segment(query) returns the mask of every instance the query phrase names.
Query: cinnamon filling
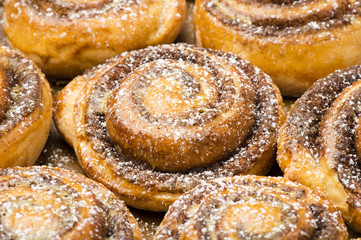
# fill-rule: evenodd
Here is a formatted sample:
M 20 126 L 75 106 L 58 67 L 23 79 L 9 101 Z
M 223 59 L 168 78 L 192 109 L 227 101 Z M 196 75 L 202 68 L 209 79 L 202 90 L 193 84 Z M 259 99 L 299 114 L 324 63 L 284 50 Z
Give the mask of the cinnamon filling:
M 12 54 L 4 52 L 0 57 L 0 63 L 4 78 L 3 81 L 7 81 L 3 92 L 8 97 L 3 99 L 5 100 L 2 110 L 7 109 L 6 113 L 3 114 L 2 119 L 2 123 L 0 127 L 0 136 L 10 131 L 26 118 L 30 114 L 34 112 L 37 108 L 41 107 L 41 103 L 43 95 L 41 85 L 42 80 L 37 71 L 35 71 L 34 65 L 29 61 L 16 54 Z
M 331 153 L 330 159 L 334 163 L 333 168 L 338 174 L 339 179 L 345 188 L 346 188 L 352 192 L 360 194 L 361 184 L 361 156 L 357 153 L 356 144 L 357 138 L 355 138 L 357 123 L 361 115 L 361 84 L 358 82 L 343 91 L 343 93 L 349 90 L 349 94 L 345 96 L 341 95 L 337 98 L 341 100 L 346 99 L 340 103 L 339 101 L 332 105 L 328 111 L 329 112 L 337 108 L 337 116 L 332 118 L 332 125 L 327 121 L 321 136 L 324 141 L 322 152 Z M 325 142 L 329 136 L 333 139 L 334 143 Z M 323 117 L 328 120 L 330 114 L 327 114 Z
M 109 193 L 103 192 L 97 186 L 89 185 L 73 173 L 62 172 L 55 169 L 43 167 L 32 167 L 28 168 L 5 169 L 0 171 L 0 228 L 2 229 L 0 237 L 6 239 L 10 238 L 53 239 L 76 239 L 80 238 L 91 239 L 100 239 L 118 237 L 117 239 L 133 239 L 132 227 L 127 218 L 128 213 L 124 212 L 121 208 L 126 206 L 121 206 L 111 199 Z M 101 194 L 97 197 L 96 193 Z
M 247 78 L 237 76 L 225 73 L 234 69 L 225 66 L 215 70 L 218 63 L 196 53 L 192 53 L 198 61 L 197 65 L 187 62 L 172 62 L 176 59 L 165 60 L 161 59 L 144 64 L 128 75 L 109 96 L 106 113 L 108 134 L 120 151 L 126 155 L 148 163 L 153 167 L 160 170 L 176 172 L 206 165 L 224 159 L 240 145 L 248 135 L 254 122 L 254 96 L 252 90 L 252 86 Z M 181 80 L 186 71 L 193 77 Z M 216 73 L 214 76 L 207 68 Z M 206 66 L 204 70 L 197 66 Z M 163 85 L 163 89 L 158 88 Z
M 252 167 L 266 150 L 275 146 L 269 141 L 274 141 L 275 135 L 278 128 L 276 122 L 280 121 L 279 108 L 279 103 L 276 97 L 276 91 L 263 74 L 259 74 L 252 66 L 235 56 L 209 50 L 204 50 L 180 44 L 175 49 L 174 45 L 159 47 L 153 47 L 123 55 L 114 66 L 98 79 L 87 98 L 87 104 L 85 118 L 87 139 L 91 142 L 93 149 L 104 163 L 115 173 L 131 183 L 150 189 L 155 189 L 159 191 L 182 192 L 193 187 L 202 181 L 218 177 L 238 175 Z M 255 99 L 255 107 L 258 111 L 255 116 L 254 125 L 243 143 L 239 144 L 237 150 L 229 152 L 227 158 L 206 167 L 202 167 L 179 173 L 161 172 L 153 169 L 150 165 L 115 151 L 115 146 L 107 132 L 106 115 L 104 108 L 106 100 L 110 92 L 125 79 L 132 70 L 150 62 L 162 60 L 177 60 L 187 62 L 187 64 L 202 65 L 215 76 L 225 73 L 218 73 L 222 67 L 212 67 L 213 62 L 200 55 L 203 51 L 210 54 L 214 54 L 223 61 L 232 63 L 242 75 L 245 74 L 253 84 Z M 146 113 L 144 119 L 151 119 L 153 109 Z M 202 121 L 209 121 L 205 117 Z M 241 94 L 249 94 L 248 91 Z M 190 95 L 194 94 L 190 90 Z M 140 110 L 139 106 L 135 108 Z M 217 87 L 221 88 L 222 84 Z
M 332 2 L 319 0 L 317 1 L 270 1 L 266 2 L 262 1 L 220 0 L 207 0 L 203 2 L 204 9 L 217 18 L 224 24 L 233 27 L 239 31 L 260 36 L 272 37 L 283 36 L 291 36 L 301 34 L 309 34 L 338 28 L 351 23 L 355 17 L 360 16 L 360 7 L 358 3 L 350 3 L 347 1 L 342 1 L 336 0 Z
M 358 194 L 361 187 L 361 167 L 359 157 L 356 146 L 356 130 L 360 113 L 361 100 L 360 98 L 361 90 L 356 83 L 361 77 L 361 71 L 359 66 L 354 66 L 341 71 L 337 71 L 321 81 L 316 82 L 311 90 L 307 91 L 297 102 L 287 122 L 287 131 L 289 136 L 288 151 L 292 152 L 297 151 L 298 147 L 309 149 L 316 161 L 319 161 L 320 156 L 325 155 L 334 171 L 338 173 L 338 178 L 345 188 L 354 193 Z M 347 97 L 342 94 L 348 92 Z M 337 105 L 333 104 L 337 100 Z M 331 120 L 327 119 L 331 116 Z M 339 101 L 344 98 L 342 102 Z
M 321 198 L 313 192 L 307 190 L 301 185 L 297 186 L 293 183 L 274 178 L 250 177 L 247 176 L 229 179 L 220 179 L 200 185 L 176 201 L 170 209 L 158 230 L 155 239 L 166 239 L 170 236 L 180 238 L 184 237 L 188 239 L 196 238 L 210 238 L 221 239 L 228 238 L 251 239 L 278 239 L 282 238 L 297 239 L 326 239 L 333 238 L 339 234 L 346 234 L 345 226 L 342 227 L 342 220 L 336 209 L 331 207 L 325 198 Z
M 10 107 L 11 102 L 10 89 L 10 84 L 1 68 L 0 69 L 0 100 L 1 98 L 0 105 L 0 122 L 3 120 L 9 107 Z
M 27 7 L 31 9 L 35 12 L 44 15 L 53 17 L 68 18 L 94 18 L 102 15 L 108 13 L 114 13 L 118 11 L 122 12 L 128 8 L 140 3 L 136 0 L 123 0 L 119 1 L 111 0 L 94 0 L 90 1 L 80 0 L 55 1 L 55 0 L 46 1 L 42 0 L 28 0 L 25 2 Z

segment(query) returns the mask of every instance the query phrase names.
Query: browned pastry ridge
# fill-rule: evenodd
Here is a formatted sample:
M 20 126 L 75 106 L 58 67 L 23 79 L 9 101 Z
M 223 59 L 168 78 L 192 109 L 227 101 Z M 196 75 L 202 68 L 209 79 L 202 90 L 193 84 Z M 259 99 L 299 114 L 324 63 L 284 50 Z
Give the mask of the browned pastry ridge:
M 361 93 L 361 68 L 360 65 L 337 71 L 327 77 L 316 82 L 291 108 L 287 122 L 282 129 L 278 143 L 278 152 L 277 159 L 287 178 L 321 190 L 341 211 L 346 221 L 357 231 L 361 231 L 361 188 L 360 141 L 360 127 Z
M 46 142 L 49 133 L 52 115 L 52 98 L 49 84 L 40 70 L 33 62 L 28 60 L 21 55 L 4 47 L 0 47 L 0 168 L 16 166 L 28 166 L 34 164 L 41 152 Z
M 125 51 L 142 48 L 147 46 L 173 42 L 180 30 L 185 17 L 186 9 L 185 0 L 144 0 L 140 1 L 132 0 L 90 0 L 84 1 L 64 0 L 60 1 L 52 0 L 9 0 L 5 2 L 4 29 L 11 46 L 21 51 L 36 63 L 44 72 L 48 76 L 59 78 L 72 78 L 82 73 L 87 69 L 102 63 L 107 59 Z
M 194 20 L 196 40 L 199 46 L 234 52 L 269 74 L 280 89 L 283 95 L 298 97 L 317 80 L 324 77 L 338 69 L 361 63 L 361 44 L 360 40 L 361 36 L 360 0 L 319 0 L 315 1 L 307 0 L 273 0 L 267 1 L 251 0 L 196 0 Z
M 18 167 L 0 170 L 0 239 L 35 239 L 39 240 L 52 239 L 61 239 L 74 240 L 85 239 L 89 240 L 118 239 L 143 239 L 137 222 L 122 201 L 117 198 L 112 192 L 100 184 L 79 174 L 59 168 L 34 166 L 23 168 Z
M 180 197 L 170 208 L 158 229 L 154 239 L 190 239 L 194 240 L 199 239 L 311 239 L 334 240 L 348 239 L 348 234 L 340 212 L 324 195 L 300 184 L 295 183 L 282 178 L 253 176 L 236 176 L 238 177 L 216 179 L 200 185 Z
M 175 199 L 201 182 L 218 177 L 245 174 L 266 174 L 273 163 L 277 133 L 284 119 L 283 104 L 279 91 L 268 76 L 250 64 L 233 55 L 183 44 L 150 47 L 142 50 L 125 53 L 73 80 L 60 92 L 55 105 L 55 121 L 58 128 L 68 142 L 73 145 L 78 158 L 87 175 L 104 184 L 118 194 L 128 204 L 138 208 L 164 212 Z

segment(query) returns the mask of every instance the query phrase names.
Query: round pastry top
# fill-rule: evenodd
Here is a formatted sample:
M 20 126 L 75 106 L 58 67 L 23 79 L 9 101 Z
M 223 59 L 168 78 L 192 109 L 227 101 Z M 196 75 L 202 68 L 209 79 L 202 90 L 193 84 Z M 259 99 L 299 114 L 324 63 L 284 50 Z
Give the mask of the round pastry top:
M 71 21 L 77 19 L 89 19 L 98 18 L 106 20 L 107 18 L 112 19 L 122 15 L 122 20 L 125 20 L 138 17 L 136 15 L 147 12 L 148 8 L 153 10 L 148 14 L 152 14 L 158 11 L 163 4 L 159 1 L 152 1 L 148 0 L 144 1 L 134 0 L 94 0 L 90 1 L 80 0 L 54 1 L 56 0 L 49 1 L 37 0 L 24 0 L 19 3 L 22 4 L 34 14 L 44 17 L 54 18 L 59 18 L 63 21 Z M 154 4 L 158 2 L 158 6 Z M 178 5 L 178 2 L 174 3 Z
M 12 239 L 16 238 L 25 239 L 103 239 L 107 238 L 124 239 L 142 239 L 137 223 L 124 204 L 112 192 L 101 185 L 81 175 L 63 169 L 41 166 L 35 166 L 26 168 L 15 168 L 1 169 L 0 174 L 0 216 L 1 239 Z
M 258 36 L 278 37 L 318 33 L 323 31 L 325 36 L 319 37 L 332 37 L 327 31 L 336 28 L 342 28 L 342 26 L 352 23 L 354 19 L 360 16 L 360 4 L 358 1 L 334 0 L 319 0 L 315 1 L 309 0 L 279 0 L 262 1 L 238 0 L 204 0 L 201 5 L 210 13 L 217 18 L 224 24 L 232 27 L 240 31 Z
M 352 192 L 359 194 L 361 187 L 361 176 L 358 157 L 355 147 L 355 130 L 358 124 L 356 119 L 360 116 L 360 111 L 361 99 L 359 98 L 361 90 L 361 67 L 358 65 L 343 70 L 339 70 L 323 79 L 318 81 L 300 98 L 296 102 L 292 108 L 287 122 L 285 126 L 289 137 L 287 141 L 287 150 L 295 154 L 300 147 L 310 153 L 309 157 L 314 158 L 315 164 L 319 164 L 321 158 L 325 157 L 336 162 L 328 166 L 336 171 L 341 182 L 345 188 Z
M 109 95 L 106 109 L 106 118 L 108 134 L 118 149 L 127 156 L 150 164 L 153 168 L 168 171 L 181 171 L 204 166 L 225 159 L 229 154 L 237 149 L 248 135 L 255 120 L 255 96 L 252 85 L 248 78 L 235 67 L 224 62 L 203 56 L 195 51 L 191 54 L 198 59 L 195 63 L 181 56 L 181 62 L 177 59 L 161 59 L 143 64 L 127 75 L 117 87 Z M 219 150 L 217 146 L 223 146 Z
M 13 129 L 16 125 L 22 121 L 37 108 L 41 107 L 43 95 L 42 87 L 47 81 L 44 76 L 32 61 L 26 59 L 25 57 L 18 53 L 10 50 L 4 47 L 0 47 L 0 95 L 3 102 L 0 105 L 0 116 L 2 116 L 2 123 L 0 127 L 0 136 Z
M 82 164 L 86 164 L 91 154 L 105 160 L 116 176 L 121 176 L 133 184 L 144 186 L 148 189 L 177 192 L 182 191 L 202 180 L 219 176 L 239 174 L 252 168 L 260 158 L 266 162 L 257 171 L 265 171 L 271 162 L 270 158 L 273 153 L 275 136 L 280 123 L 283 119 L 283 104 L 278 90 L 267 75 L 235 55 L 182 44 L 152 47 L 123 54 L 107 63 L 92 70 L 82 77 L 90 81 L 84 88 L 75 103 L 76 140 L 79 147 L 75 147 Z M 152 164 L 145 163 L 139 158 L 140 154 L 152 160 L 159 156 L 163 157 L 157 166 L 163 167 L 167 164 L 168 156 L 174 156 L 181 171 L 173 170 L 175 161 L 169 161 L 167 171 L 154 169 Z M 168 111 L 156 106 L 158 99 L 165 101 L 165 97 L 178 102 Z M 215 161 L 206 163 L 202 158 L 216 153 Z M 166 88 L 160 89 L 155 83 L 167 84 Z M 185 162 L 190 163 L 190 167 L 184 168 Z
M 155 239 L 205 239 L 213 237 L 217 239 L 319 239 L 347 239 L 347 232 L 340 213 L 336 208 L 325 196 L 302 185 L 280 178 L 252 176 L 240 176 L 238 177 L 216 179 L 200 185 L 180 197 L 170 208 L 157 231 Z

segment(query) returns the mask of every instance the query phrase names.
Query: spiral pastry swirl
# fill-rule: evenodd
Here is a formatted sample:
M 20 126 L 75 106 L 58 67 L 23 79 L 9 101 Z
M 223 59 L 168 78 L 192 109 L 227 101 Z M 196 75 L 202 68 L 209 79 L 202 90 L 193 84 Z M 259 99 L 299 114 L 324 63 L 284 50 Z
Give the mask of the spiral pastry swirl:
M 360 1 L 326 0 L 307 1 L 275 0 L 266 1 L 230 0 L 197 0 L 195 12 L 195 26 L 197 45 L 233 52 L 257 66 L 270 75 L 280 89 L 283 95 L 292 96 L 299 96 L 314 82 L 338 69 L 361 63 L 360 52 L 360 44 L 357 40 L 361 35 Z
M 170 208 L 158 229 L 154 239 L 347 239 L 348 235 L 340 213 L 337 209 L 325 196 L 302 185 L 280 178 L 252 176 L 240 176 L 236 177 L 215 179 L 199 186 L 180 197 Z
M 58 128 L 68 142 L 74 146 L 77 156 L 88 175 L 103 183 L 123 197 L 128 204 L 139 208 L 163 211 L 181 194 L 203 181 L 220 176 L 232 176 L 242 174 L 265 174 L 270 168 L 275 149 L 274 143 L 278 129 L 283 120 L 283 104 L 278 90 L 268 76 L 236 56 L 183 44 L 152 47 L 124 54 L 72 81 L 67 87 L 63 89 L 56 100 L 55 121 Z
M 361 66 L 354 66 L 344 70 L 338 71 L 316 82 L 295 104 L 290 111 L 288 121 L 282 129 L 278 143 L 279 149 L 277 159 L 287 178 L 303 183 L 309 186 L 318 188 L 324 192 L 328 197 L 341 211 L 346 221 L 357 231 L 361 231 L 361 194 L 361 183 L 360 150 L 359 146 L 360 130 L 359 124 L 361 101 Z
M 72 0 L 55 1 L 35 0 L 10 0 L 5 3 L 4 29 L 11 46 L 21 51 L 35 62 L 47 75 L 57 78 L 71 78 L 82 73 L 87 69 L 99 64 L 121 52 L 174 41 L 182 25 L 185 16 L 186 8 L 185 0 L 99 0 L 76 1 Z
M 1 239 L 123 239 L 142 239 L 138 224 L 125 205 L 112 192 L 101 185 L 79 174 L 59 168 L 32 166 L 34 167 L 21 168 L 19 167 L 0 170 L 0 235 Z
M 49 133 L 52 115 L 52 100 L 49 83 L 36 65 L 19 54 L 0 46 L 0 160 L 0 168 L 16 166 L 28 166 L 34 164 L 41 152 L 46 142 Z

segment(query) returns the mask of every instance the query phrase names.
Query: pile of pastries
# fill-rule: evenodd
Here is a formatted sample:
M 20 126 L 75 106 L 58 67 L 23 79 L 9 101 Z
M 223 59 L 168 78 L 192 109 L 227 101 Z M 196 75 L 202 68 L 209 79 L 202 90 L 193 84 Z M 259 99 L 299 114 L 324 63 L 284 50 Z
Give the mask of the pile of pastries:
M 4 9 L 2 23 L 7 42 L 0 49 L 0 239 L 144 239 L 146 235 L 128 208 L 140 209 L 138 216 L 146 211 L 166 213 L 161 223 L 148 238 L 153 239 L 349 239 L 349 230 L 361 233 L 361 122 L 361 31 L 361 2 L 338 0 L 272 0 L 268 1 L 198 0 L 187 2 L 183 0 L 5 0 L 0 7 Z M 57 132 L 75 153 L 75 162 L 64 164 L 61 154 L 62 146 L 55 151 L 45 146 L 53 142 L 48 134 Z M 285 111 L 284 97 L 294 97 L 292 108 Z M 272 176 L 279 165 L 283 176 Z

